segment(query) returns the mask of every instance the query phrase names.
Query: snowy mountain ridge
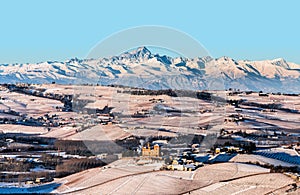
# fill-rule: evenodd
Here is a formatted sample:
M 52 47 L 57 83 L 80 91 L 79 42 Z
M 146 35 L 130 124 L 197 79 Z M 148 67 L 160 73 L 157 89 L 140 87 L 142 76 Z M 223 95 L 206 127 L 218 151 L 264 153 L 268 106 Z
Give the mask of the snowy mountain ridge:
M 64 62 L 51 61 L 31 64 L 0 64 L 0 83 L 7 83 L 23 82 L 32 83 L 48 83 L 55 82 L 65 84 L 81 84 L 85 83 L 100 84 L 118 84 L 155 89 L 165 88 L 188 89 L 200 90 L 207 89 L 222 89 L 235 88 L 243 90 L 259 90 L 277 92 L 285 92 L 300 93 L 300 65 L 288 62 L 281 58 L 271 60 L 255 61 L 242 60 L 238 61 L 228 57 L 222 57 L 215 59 L 208 57 L 189 59 L 190 58 L 162 56 L 157 54 L 152 54 L 145 46 L 138 49 L 108 58 L 92 59 L 71 59 Z

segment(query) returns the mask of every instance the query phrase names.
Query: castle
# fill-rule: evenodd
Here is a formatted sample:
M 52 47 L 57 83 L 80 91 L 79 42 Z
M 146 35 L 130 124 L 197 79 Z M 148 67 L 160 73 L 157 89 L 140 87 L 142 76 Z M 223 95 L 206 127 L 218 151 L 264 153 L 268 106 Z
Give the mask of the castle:
M 142 156 L 155 157 L 159 157 L 160 155 L 160 148 L 158 144 L 156 144 L 152 147 L 154 148 L 152 150 L 149 143 L 148 142 L 147 147 L 143 147 L 142 150 Z

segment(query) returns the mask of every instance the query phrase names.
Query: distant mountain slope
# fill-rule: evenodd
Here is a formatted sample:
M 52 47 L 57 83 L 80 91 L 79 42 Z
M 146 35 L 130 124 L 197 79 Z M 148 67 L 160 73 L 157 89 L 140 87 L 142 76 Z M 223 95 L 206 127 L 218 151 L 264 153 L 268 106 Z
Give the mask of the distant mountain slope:
M 278 92 L 300 93 L 300 65 L 287 62 L 281 58 L 272 60 L 256 61 L 236 61 L 228 57 L 223 57 L 216 59 L 209 57 L 191 59 L 179 57 L 175 58 L 153 54 L 145 47 L 141 47 L 136 50 L 108 58 L 79 60 L 75 58 L 64 62 L 46 62 L 34 64 L 0 64 L 0 83 L 7 83 L 23 82 L 34 83 L 44 83 L 55 82 L 65 84 L 99 83 L 100 84 L 118 84 L 155 89 L 166 88 L 189 89 L 222 89 L 235 88 L 243 90 L 258 90 Z

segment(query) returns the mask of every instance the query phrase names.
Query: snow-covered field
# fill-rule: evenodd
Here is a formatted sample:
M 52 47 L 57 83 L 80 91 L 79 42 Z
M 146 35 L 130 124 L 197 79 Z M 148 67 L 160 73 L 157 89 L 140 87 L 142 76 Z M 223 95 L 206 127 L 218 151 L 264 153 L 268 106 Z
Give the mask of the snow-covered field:
M 110 164 L 107 169 L 99 168 L 92 169 L 68 176 L 59 180 L 63 185 L 53 192 L 58 193 L 67 192 L 71 194 L 90 194 L 94 193 L 115 194 L 133 193 L 140 194 L 175 194 L 192 192 L 196 194 L 218 194 L 222 193 L 227 194 L 236 194 L 244 192 L 247 194 L 256 193 L 254 192 L 267 193 L 269 191 L 294 182 L 292 179 L 282 174 L 271 174 L 268 169 L 262 168 L 257 166 L 237 163 L 223 163 L 205 166 L 191 172 L 173 171 L 157 171 L 153 172 L 153 170 L 158 170 L 159 166 L 154 166 L 150 164 L 147 166 L 138 166 L 133 159 L 123 159 Z
M 230 160 L 230 162 L 236 162 L 247 163 L 249 162 L 254 163 L 259 162 L 261 164 L 270 164 L 276 166 L 280 166 L 278 165 L 290 167 L 295 166 L 295 164 L 293 164 L 278 160 L 272 158 L 268 158 L 264 156 L 252 154 L 240 154 L 238 155 L 237 155 Z
M 25 185 L 21 187 L 19 187 L 5 183 L 0 183 L 0 194 L 47 194 L 53 192 L 56 188 L 60 186 L 60 184 L 59 183 L 55 183 L 43 184 L 34 186 L 30 185 L 27 186 Z

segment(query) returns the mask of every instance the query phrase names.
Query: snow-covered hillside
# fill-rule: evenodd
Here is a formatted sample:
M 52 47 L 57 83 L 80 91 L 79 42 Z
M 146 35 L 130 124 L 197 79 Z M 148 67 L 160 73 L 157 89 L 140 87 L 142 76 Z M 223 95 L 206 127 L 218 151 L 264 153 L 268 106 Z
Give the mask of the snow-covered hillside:
M 216 59 L 209 57 L 191 59 L 179 57 L 175 58 L 153 54 L 145 47 L 141 47 L 136 50 L 108 58 L 80 60 L 76 58 L 63 62 L 46 62 L 34 64 L 0 64 L 0 83 L 7 83 L 23 82 L 32 83 L 48 83 L 53 82 L 65 84 L 81 84 L 85 83 L 102 84 L 118 84 L 155 89 L 165 88 L 188 89 L 222 89 L 235 88 L 243 90 L 263 90 L 263 91 L 300 93 L 300 65 L 287 62 L 283 59 L 279 59 L 259 61 L 236 61 L 228 57 L 223 57 Z

